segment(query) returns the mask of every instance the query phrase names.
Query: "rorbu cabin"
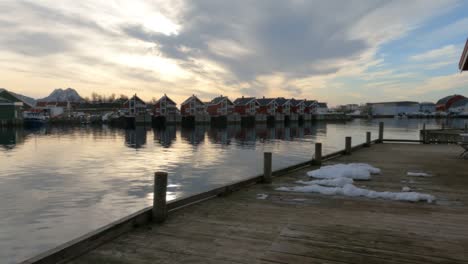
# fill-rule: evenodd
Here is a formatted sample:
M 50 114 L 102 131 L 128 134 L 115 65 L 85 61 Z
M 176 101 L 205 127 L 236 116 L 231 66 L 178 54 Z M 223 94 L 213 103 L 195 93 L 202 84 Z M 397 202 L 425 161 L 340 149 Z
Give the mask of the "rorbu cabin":
M 210 117 L 206 110 L 206 104 L 200 100 L 197 96 L 193 95 L 187 99 L 182 103 L 180 108 L 182 119 L 182 125 L 186 127 L 193 127 L 197 123 L 210 123 Z
M 303 100 L 291 99 L 290 102 L 291 107 L 290 108 L 290 112 L 296 114 L 300 115 L 304 114 L 305 104 L 305 100 Z
M 192 116 L 206 114 L 206 108 L 205 103 L 202 102 L 197 96 L 193 95 L 192 96 L 185 100 L 181 105 L 181 115 L 184 116 Z
M 280 97 L 276 99 L 277 105 L 277 113 L 278 113 L 285 115 L 289 115 L 290 114 L 291 106 L 291 100 L 281 97 Z
M 177 113 L 177 104 L 165 94 L 165 95 L 160 98 L 154 105 L 154 115 L 157 116 L 163 116 L 176 115 Z
M 316 110 L 318 102 L 315 100 L 305 100 L 304 105 L 304 113 L 307 114 L 312 114 L 316 113 Z
M 237 98 L 234 102 L 234 112 L 241 116 L 241 125 L 247 126 L 251 126 L 254 125 L 256 120 L 255 117 L 257 110 L 260 106 L 258 101 L 253 97 L 243 97 L 241 98 Z
M 227 97 L 225 96 L 220 96 L 213 99 L 213 100 L 206 104 L 206 109 L 209 115 L 212 117 L 226 116 L 232 114 L 234 111 L 234 106 L 233 102 Z
M 257 113 L 257 109 L 260 105 L 258 101 L 257 101 L 255 97 L 243 97 L 241 98 L 237 98 L 234 102 L 234 112 L 242 116 L 253 116 Z
M 177 107 L 177 104 L 165 94 L 157 101 L 156 101 L 154 105 L 152 122 L 154 127 L 163 127 L 167 124 L 176 123 L 179 115 Z
M 143 115 L 147 113 L 147 104 L 140 98 L 135 94 L 132 98 L 128 99 L 123 105 L 124 111 L 128 111 L 128 115 L 131 116 Z
M 276 98 L 266 98 L 264 97 L 260 99 L 257 99 L 257 101 L 259 105 L 256 112 L 258 113 L 256 114 L 270 115 L 274 116 L 276 113 L 277 109 L 277 105 Z

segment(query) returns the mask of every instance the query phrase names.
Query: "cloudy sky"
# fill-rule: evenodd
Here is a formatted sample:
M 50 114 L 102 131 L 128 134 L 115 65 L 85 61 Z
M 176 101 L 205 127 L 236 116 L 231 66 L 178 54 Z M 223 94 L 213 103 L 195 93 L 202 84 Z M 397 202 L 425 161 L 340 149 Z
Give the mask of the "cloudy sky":
M 380 0 L 319 0 L 258 0 L 254 1 L 184 0 L 105 0 L 37 0 L 33 1 L 1 0 L 0 35 L 0 87 L 37 98 L 45 97 L 55 88 L 74 87 L 83 96 L 89 96 L 93 91 L 103 94 L 137 94 L 148 100 L 166 93 L 179 103 L 192 93 L 206 99 L 222 94 L 230 96 L 279 96 L 316 99 L 335 104 L 393 100 L 433 101 L 449 94 L 460 93 L 468 96 L 468 74 L 460 74 L 457 70 L 458 61 L 468 34 L 468 0 L 406 0 L 400 1 Z

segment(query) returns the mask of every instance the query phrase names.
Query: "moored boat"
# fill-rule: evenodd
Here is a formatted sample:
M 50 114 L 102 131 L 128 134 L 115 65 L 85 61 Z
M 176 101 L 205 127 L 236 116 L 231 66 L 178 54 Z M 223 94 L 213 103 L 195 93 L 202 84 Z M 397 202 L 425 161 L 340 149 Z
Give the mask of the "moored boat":
M 24 125 L 29 126 L 41 126 L 47 123 L 48 119 L 48 117 L 41 111 L 42 112 L 36 111 L 27 111 L 23 113 L 23 117 Z

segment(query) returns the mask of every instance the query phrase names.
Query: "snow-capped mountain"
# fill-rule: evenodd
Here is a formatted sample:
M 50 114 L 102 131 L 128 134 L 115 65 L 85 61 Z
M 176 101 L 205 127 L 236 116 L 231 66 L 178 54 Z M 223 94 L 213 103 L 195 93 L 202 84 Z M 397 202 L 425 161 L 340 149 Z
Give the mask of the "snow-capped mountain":
M 80 102 L 84 101 L 82 97 L 79 95 L 77 91 L 71 88 L 64 89 L 58 88 L 60 89 L 55 89 L 49 96 L 38 100 L 38 101 L 53 102 Z
M 25 103 L 31 106 L 35 106 L 36 102 L 37 101 L 33 98 L 29 97 L 16 93 L 6 90 L 8 89 L 0 88 L 0 92 L 4 91 L 8 91 L 9 93 Z

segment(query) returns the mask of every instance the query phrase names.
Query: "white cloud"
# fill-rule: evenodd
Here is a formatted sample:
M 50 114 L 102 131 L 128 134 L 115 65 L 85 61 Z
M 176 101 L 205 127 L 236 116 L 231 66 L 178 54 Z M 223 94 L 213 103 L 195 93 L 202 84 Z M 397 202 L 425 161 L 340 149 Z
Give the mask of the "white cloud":
M 436 49 L 430 50 L 423 53 L 418 54 L 410 56 L 410 60 L 415 61 L 421 62 L 422 61 L 444 61 L 444 62 L 448 60 L 452 61 L 454 59 L 459 56 L 460 50 L 459 48 L 454 45 L 449 45 Z
M 407 79 L 411 74 L 385 68 L 385 58 L 375 56 L 382 44 L 401 37 L 418 27 L 428 19 L 455 7 L 456 1 L 386 1 L 382 0 L 336 1 L 181 1 L 123 1 L 70 1 L 21 1 L 8 0 L 0 2 L 0 9 L 12 11 L 0 17 L 0 47 L 1 65 L 0 80 L 9 88 L 21 87 L 23 93 L 43 96 L 55 87 L 71 86 L 88 93 L 100 89 L 118 93 L 127 93 L 136 90 L 148 99 L 166 91 L 179 101 L 193 92 L 208 96 L 221 93 L 236 97 L 243 91 L 258 95 L 310 97 L 320 99 L 335 100 L 337 91 L 347 86 L 340 78 L 358 78 L 365 81 L 390 85 L 391 79 Z M 454 47 L 446 46 L 444 50 L 418 56 L 440 56 Z M 356 90 L 348 93 L 358 99 L 361 87 L 352 87 Z M 442 67 L 442 62 L 434 61 L 431 67 Z M 452 26 L 442 31 L 447 33 L 456 29 Z M 465 21 L 461 20 L 457 25 L 464 25 Z

